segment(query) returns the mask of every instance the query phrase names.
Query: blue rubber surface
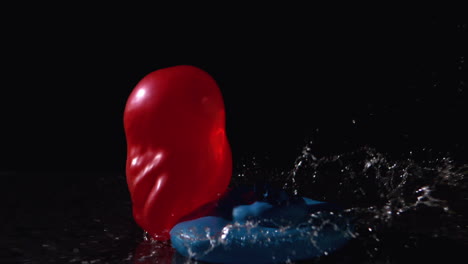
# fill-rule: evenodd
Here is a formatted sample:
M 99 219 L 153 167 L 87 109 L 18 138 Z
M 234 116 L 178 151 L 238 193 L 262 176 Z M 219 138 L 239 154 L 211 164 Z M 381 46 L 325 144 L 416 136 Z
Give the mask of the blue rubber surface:
M 177 224 L 171 231 L 171 239 L 172 245 L 181 255 L 202 261 L 218 263 L 273 263 L 311 259 L 336 250 L 342 247 L 351 238 L 349 220 L 335 212 L 340 208 L 328 203 L 317 201 L 307 198 L 285 198 L 279 204 L 277 198 L 281 196 L 276 195 L 274 200 L 264 199 L 248 204 L 240 204 L 220 202 L 220 206 L 206 216 Z M 231 212 L 230 216 L 226 215 L 227 211 Z

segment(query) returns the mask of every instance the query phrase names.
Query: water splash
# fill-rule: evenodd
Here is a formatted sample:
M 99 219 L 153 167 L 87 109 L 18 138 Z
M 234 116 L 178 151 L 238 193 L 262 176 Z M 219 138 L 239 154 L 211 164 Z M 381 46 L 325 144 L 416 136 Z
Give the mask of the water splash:
M 378 258 L 390 262 L 395 252 L 392 248 L 415 249 L 430 240 L 435 243 L 433 239 L 438 239 L 442 245 L 447 240 L 461 247 L 468 245 L 468 165 L 458 164 L 449 157 L 442 157 L 431 159 L 425 159 L 427 153 L 420 153 L 420 159 L 411 158 L 412 153 L 406 158 L 394 160 L 371 148 L 362 148 L 354 152 L 317 159 L 311 153 L 311 148 L 308 144 L 297 159 L 284 187 L 298 194 L 320 200 L 337 203 L 346 207 L 345 214 L 354 219 L 356 244 L 365 251 L 365 257 L 372 259 Z
M 337 252 L 324 248 L 320 249 L 324 257 L 300 263 L 348 263 L 371 262 L 397 263 L 411 261 L 411 254 L 415 260 L 430 259 L 442 245 L 452 246 L 455 251 L 468 245 L 468 165 L 457 163 L 449 157 L 440 155 L 435 158 L 426 158 L 433 155 L 426 150 L 418 154 L 411 153 L 400 159 L 391 158 L 371 148 L 361 148 L 353 152 L 319 158 L 313 155 L 312 143 L 308 143 L 290 171 L 276 172 L 263 169 L 256 160 L 243 164 L 234 175 L 233 185 L 255 182 L 261 176 L 269 175 L 268 180 L 294 194 L 341 205 L 346 209 L 342 213 L 320 212 L 312 214 L 306 224 L 313 227 L 301 234 L 310 238 L 312 245 L 319 233 L 325 229 L 329 229 L 351 238 L 352 242 Z M 219 244 L 228 245 L 230 234 L 243 227 L 238 224 L 232 224 L 223 229 L 223 235 L 215 237 L 208 230 L 206 235 L 211 241 L 212 248 Z M 175 254 L 170 258 L 173 263 L 197 263 L 186 259 L 175 260 Z M 166 256 L 169 249 L 158 244 L 159 255 Z M 245 224 L 255 228 L 256 223 L 249 222 Z M 160 258 L 155 263 L 167 263 Z M 351 223 L 338 223 L 351 219 Z M 161 247 L 166 251 L 161 253 Z

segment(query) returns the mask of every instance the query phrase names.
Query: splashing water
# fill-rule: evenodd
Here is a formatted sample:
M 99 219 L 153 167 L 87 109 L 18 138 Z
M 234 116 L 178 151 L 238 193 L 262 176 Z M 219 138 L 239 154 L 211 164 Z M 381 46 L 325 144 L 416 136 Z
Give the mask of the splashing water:
M 453 250 L 468 246 L 468 223 L 467 219 L 468 205 L 468 165 L 458 165 L 447 156 L 430 160 L 418 160 L 410 158 L 393 160 L 370 148 L 362 148 L 351 153 L 316 159 L 310 152 L 311 148 L 306 146 L 301 156 L 296 160 L 294 168 L 288 174 L 288 179 L 284 186 L 296 193 L 316 199 L 340 204 L 347 208 L 344 213 L 353 219 L 355 241 L 351 247 L 355 250 L 360 247 L 362 258 L 390 262 L 407 261 L 399 259 L 412 254 L 415 259 L 431 258 L 432 254 L 426 253 L 420 256 L 421 250 L 433 247 L 442 252 L 446 249 L 443 243 L 449 243 Z
M 323 257 L 300 263 L 353 263 L 362 262 L 403 263 L 414 261 L 455 258 L 462 253 L 462 249 L 468 248 L 468 165 L 458 164 L 449 157 L 425 159 L 424 152 L 420 159 L 410 158 L 395 160 L 371 148 L 362 148 L 352 152 L 318 159 L 311 153 L 312 147 L 307 145 L 295 162 L 292 170 L 288 172 L 265 172 L 253 158 L 250 165 L 243 164 L 233 179 L 233 185 L 242 184 L 254 181 L 261 175 L 268 175 L 269 182 L 281 186 L 292 194 L 341 205 L 346 209 L 341 213 L 320 212 L 310 215 L 308 222 L 314 226 L 300 234 L 309 237 L 313 247 L 319 233 L 326 228 L 352 239 L 348 245 L 333 253 L 326 248 L 318 248 L 323 253 Z M 226 227 L 221 237 L 216 241 L 208 231 L 207 235 L 214 246 L 220 243 L 225 245 L 229 243 L 229 233 L 240 227 L 235 224 Z M 191 263 L 186 259 L 173 259 L 173 263 Z M 255 227 L 255 223 L 249 222 L 245 224 Z M 333 250 L 333 245 L 328 246 Z

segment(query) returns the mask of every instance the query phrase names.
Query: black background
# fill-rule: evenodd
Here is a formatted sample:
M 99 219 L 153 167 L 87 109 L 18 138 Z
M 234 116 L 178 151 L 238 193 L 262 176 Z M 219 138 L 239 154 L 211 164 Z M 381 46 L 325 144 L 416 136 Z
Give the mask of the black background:
M 175 15 L 165 20 L 158 20 L 158 14 L 147 21 L 135 16 L 119 14 L 103 18 L 103 13 L 58 13 L 32 16 L 28 13 L 7 19 L 4 24 L 2 85 L 0 110 L 1 126 L 0 170 L 8 171 L 124 171 L 126 147 L 122 121 L 123 111 L 127 97 L 138 81 L 149 72 L 174 65 L 187 64 L 202 68 L 216 78 L 224 97 L 227 114 L 227 130 L 236 163 L 245 157 L 255 156 L 269 159 L 272 163 L 265 166 L 289 167 L 307 141 L 313 140 L 316 156 L 345 152 L 366 144 L 380 151 L 401 154 L 425 148 L 466 154 L 467 132 L 466 124 L 467 104 L 466 71 L 467 24 L 463 16 L 403 14 L 342 15 L 290 14 L 233 15 L 223 19 L 223 13 L 215 17 Z
M 254 10 L 249 6 L 240 11 L 229 8 L 215 9 L 202 14 L 190 8 L 169 12 L 163 8 L 141 6 L 134 10 L 115 11 L 109 7 L 43 6 L 28 6 L 2 9 L 0 117 L 0 185 L 5 217 L 0 218 L 3 236 L 0 240 L 0 256 L 12 262 L 38 261 L 49 262 L 75 258 L 89 260 L 96 258 L 112 260 L 126 258 L 141 238 L 141 232 L 131 218 L 131 207 L 125 181 L 126 146 L 122 120 L 126 99 L 139 80 L 154 70 L 184 64 L 200 67 L 212 75 L 219 85 L 225 101 L 227 116 L 227 130 L 236 166 L 255 155 L 265 169 L 290 169 L 306 143 L 312 141 L 312 153 L 318 157 L 344 153 L 366 145 L 400 159 L 414 153 L 449 155 L 463 164 L 468 160 L 468 127 L 465 122 L 468 110 L 467 66 L 468 23 L 465 15 L 424 13 L 354 12 L 279 6 L 273 11 L 264 6 Z M 109 235 L 122 237 L 118 241 Z

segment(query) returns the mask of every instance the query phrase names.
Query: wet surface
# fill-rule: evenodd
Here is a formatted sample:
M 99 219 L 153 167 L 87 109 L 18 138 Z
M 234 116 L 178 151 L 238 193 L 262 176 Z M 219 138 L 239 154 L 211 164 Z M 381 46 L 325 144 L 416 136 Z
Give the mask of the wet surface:
M 428 261 L 440 261 L 451 262 L 462 256 L 468 245 L 468 172 L 467 165 L 442 156 L 419 160 L 415 158 L 393 159 L 372 149 L 364 148 L 340 155 L 316 158 L 307 146 L 290 171 L 271 173 L 255 162 L 238 166 L 231 185 L 251 183 L 267 179 L 273 184 L 282 185 L 286 190 L 316 199 L 337 203 L 345 207 L 344 214 L 352 219 L 355 227 L 353 240 L 343 248 L 333 253 L 324 252 L 323 257 L 299 263 L 402 263 Z M 128 191 L 123 174 L 113 173 L 1 173 L 3 181 L 1 193 L 4 208 L 1 218 L 0 263 L 186 263 L 191 261 L 175 253 L 169 244 L 144 239 L 143 232 L 133 221 Z M 310 218 L 320 222 L 320 214 L 313 214 Z
M 1 194 L 4 208 L 1 219 L 2 236 L 0 240 L 0 263 L 120 263 L 130 259 L 134 249 L 142 237 L 142 231 L 134 224 L 125 179 L 122 175 L 114 174 L 92 173 L 2 173 Z

